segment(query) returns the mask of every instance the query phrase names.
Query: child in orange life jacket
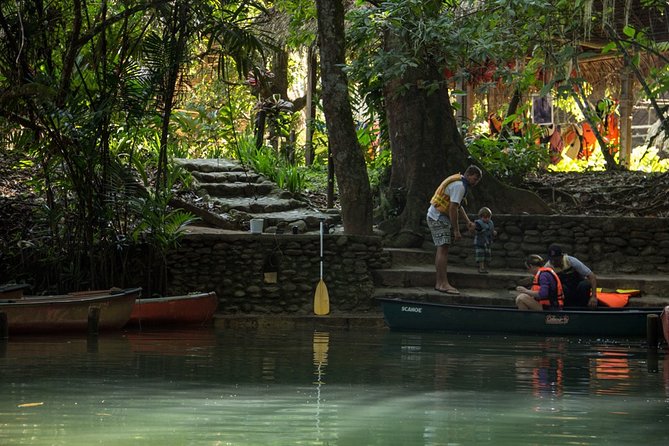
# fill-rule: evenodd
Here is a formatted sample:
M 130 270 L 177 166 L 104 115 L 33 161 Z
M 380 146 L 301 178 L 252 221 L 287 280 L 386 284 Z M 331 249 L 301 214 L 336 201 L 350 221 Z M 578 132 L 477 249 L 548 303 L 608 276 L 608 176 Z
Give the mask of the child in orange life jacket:
M 474 238 L 475 254 L 475 259 L 479 267 L 478 272 L 485 274 L 489 273 L 488 272 L 485 266 L 490 264 L 492 255 L 491 250 L 491 246 L 493 242 L 493 238 L 497 235 L 493 222 L 491 219 L 492 213 L 490 209 L 486 207 L 484 207 L 479 210 L 478 215 L 479 218 L 475 220 L 474 225 L 475 234 Z
M 557 309 L 563 306 L 564 297 L 561 283 L 556 273 L 550 268 L 544 266 L 545 261 L 541 256 L 534 254 L 527 257 L 525 264 L 529 272 L 534 276 L 532 288 L 528 289 L 520 285 L 515 289 L 520 293 L 516 298 L 516 304 L 519 309 L 541 311 L 546 307 L 550 309 Z

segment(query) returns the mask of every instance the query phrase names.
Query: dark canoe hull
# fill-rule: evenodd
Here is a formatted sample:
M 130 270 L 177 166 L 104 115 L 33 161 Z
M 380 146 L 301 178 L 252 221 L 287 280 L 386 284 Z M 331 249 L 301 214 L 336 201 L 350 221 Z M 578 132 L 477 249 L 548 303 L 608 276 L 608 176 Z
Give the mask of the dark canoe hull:
M 379 298 L 386 324 L 393 330 L 470 332 L 491 333 L 596 336 L 617 337 L 633 337 L 646 336 L 648 315 L 654 314 L 659 316 L 663 308 L 606 308 L 551 311 L 523 311 L 510 307 L 467 305 L 454 305 L 386 298 Z
M 7 284 L 3 285 L 0 285 L 0 299 L 5 300 L 19 299 L 23 297 L 24 293 L 22 292 L 29 287 L 27 284 Z
M 97 326 L 98 330 L 112 330 L 122 328 L 128 321 L 135 301 L 141 293 L 141 287 L 131 289 L 82 292 L 65 295 L 43 296 L 28 296 L 14 300 L 0 300 L 0 312 L 7 314 L 7 324 L 9 334 L 36 334 L 66 332 L 79 332 L 86 333 L 89 327 L 89 315 L 92 309 L 99 309 L 99 316 Z
M 155 298 L 143 298 L 136 301 L 130 317 L 129 325 L 182 325 L 203 324 L 211 321 L 218 305 L 218 299 L 215 292 L 202 293 Z

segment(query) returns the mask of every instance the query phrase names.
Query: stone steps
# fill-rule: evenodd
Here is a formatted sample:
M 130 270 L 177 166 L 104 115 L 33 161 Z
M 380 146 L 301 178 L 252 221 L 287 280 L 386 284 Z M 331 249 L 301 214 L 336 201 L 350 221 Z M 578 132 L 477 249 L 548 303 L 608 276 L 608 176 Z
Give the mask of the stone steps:
M 246 171 L 233 171 L 211 172 L 202 172 L 195 170 L 191 171 L 191 173 L 196 180 L 201 183 L 228 183 L 232 182 L 251 183 L 256 183 L 262 181 L 262 176 L 254 172 Z
M 178 165 L 184 168 L 190 172 L 196 171 L 197 172 L 207 173 L 218 172 L 243 172 L 247 170 L 239 161 L 222 158 L 214 159 L 197 159 L 175 158 L 173 161 Z
M 524 282 L 528 275 L 521 272 L 509 271 L 500 271 L 490 270 L 489 274 L 480 274 L 473 268 L 449 266 L 448 274 L 450 282 L 457 288 L 486 289 L 511 289 Z M 435 266 L 423 265 L 402 265 L 396 267 L 373 270 L 374 284 L 384 287 L 426 287 L 433 288 L 435 280 Z
M 291 198 L 287 199 L 264 195 L 254 197 L 241 196 L 233 197 L 209 197 L 209 201 L 216 204 L 226 211 L 232 209 L 252 214 L 282 213 L 288 211 L 299 209 L 310 210 L 307 208 L 305 209 L 304 203 Z
M 198 187 L 204 190 L 209 195 L 213 197 L 220 198 L 251 197 L 255 198 L 259 196 L 266 196 L 275 193 L 277 186 L 269 182 L 257 183 L 235 182 L 233 183 L 199 183 Z M 285 192 L 284 196 L 288 196 L 290 194 Z
M 191 173 L 194 180 L 194 187 L 198 196 L 211 205 L 223 220 L 236 222 L 239 230 L 248 230 L 250 219 L 264 219 L 264 232 L 279 232 L 287 228 L 296 227 L 299 233 L 319 230 L 321 220 L 326 220 L 331 224 L 340 222 L 340 214 L 336 211 L 322 211 L 312 206 L 304 196 L 281 189 L 274 183 L 235 160 L 225 159 L 175 159 L 174 162 Z M 232 218 L 221 213 L 235 213 Z
M 528 286 L 532 278 L 522 269 L 498 268 L 490 268 L 488 274 L 479 274 L 476 267 L 449 264 L 449 281 L 460 291 L 460 295 L 452 295 L 439 292 L 434 289 L 435 272 L 434 261 L 434 249 L 420 249 L 386 248 L 391 257 L 392 268 L 378 269 L 372 271 L 375 287 L 374 297 L 387 296 L 452 303 L 463 303 L 513 305 L 513 298 L 517 294 L 514 290 L 519 285 Z M 602 273 L 598 275 L 598 287 L 614 289 L 640 289 L 642 296 L 630 298 L 630 306 L 662 306 L 669 305 L 669 275 L 611 274 Z

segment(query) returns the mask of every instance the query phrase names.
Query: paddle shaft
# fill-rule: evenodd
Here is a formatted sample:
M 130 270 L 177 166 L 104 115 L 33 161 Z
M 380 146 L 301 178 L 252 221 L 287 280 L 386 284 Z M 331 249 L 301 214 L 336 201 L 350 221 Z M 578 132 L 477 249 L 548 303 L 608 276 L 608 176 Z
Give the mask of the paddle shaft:
M 321 282 L 323 279 L 323 256 L 324 258 L 323 242 L 324 224 L 322 220 L 320 223 L 320 276 Z

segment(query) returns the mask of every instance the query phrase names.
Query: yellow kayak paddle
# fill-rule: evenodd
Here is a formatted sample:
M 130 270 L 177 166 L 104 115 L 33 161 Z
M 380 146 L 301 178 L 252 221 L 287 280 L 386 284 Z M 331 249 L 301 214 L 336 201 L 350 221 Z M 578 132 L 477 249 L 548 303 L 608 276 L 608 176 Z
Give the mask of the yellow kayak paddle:
M 317 315 L 326 315 L 330 312 L 329 303 L 329 296 L 326 284 L 323 279 L 323 244 L 324 224 L 322 220 L 320 223 L 320 280 L 315 290 L 314 303 L 314 313 Z

